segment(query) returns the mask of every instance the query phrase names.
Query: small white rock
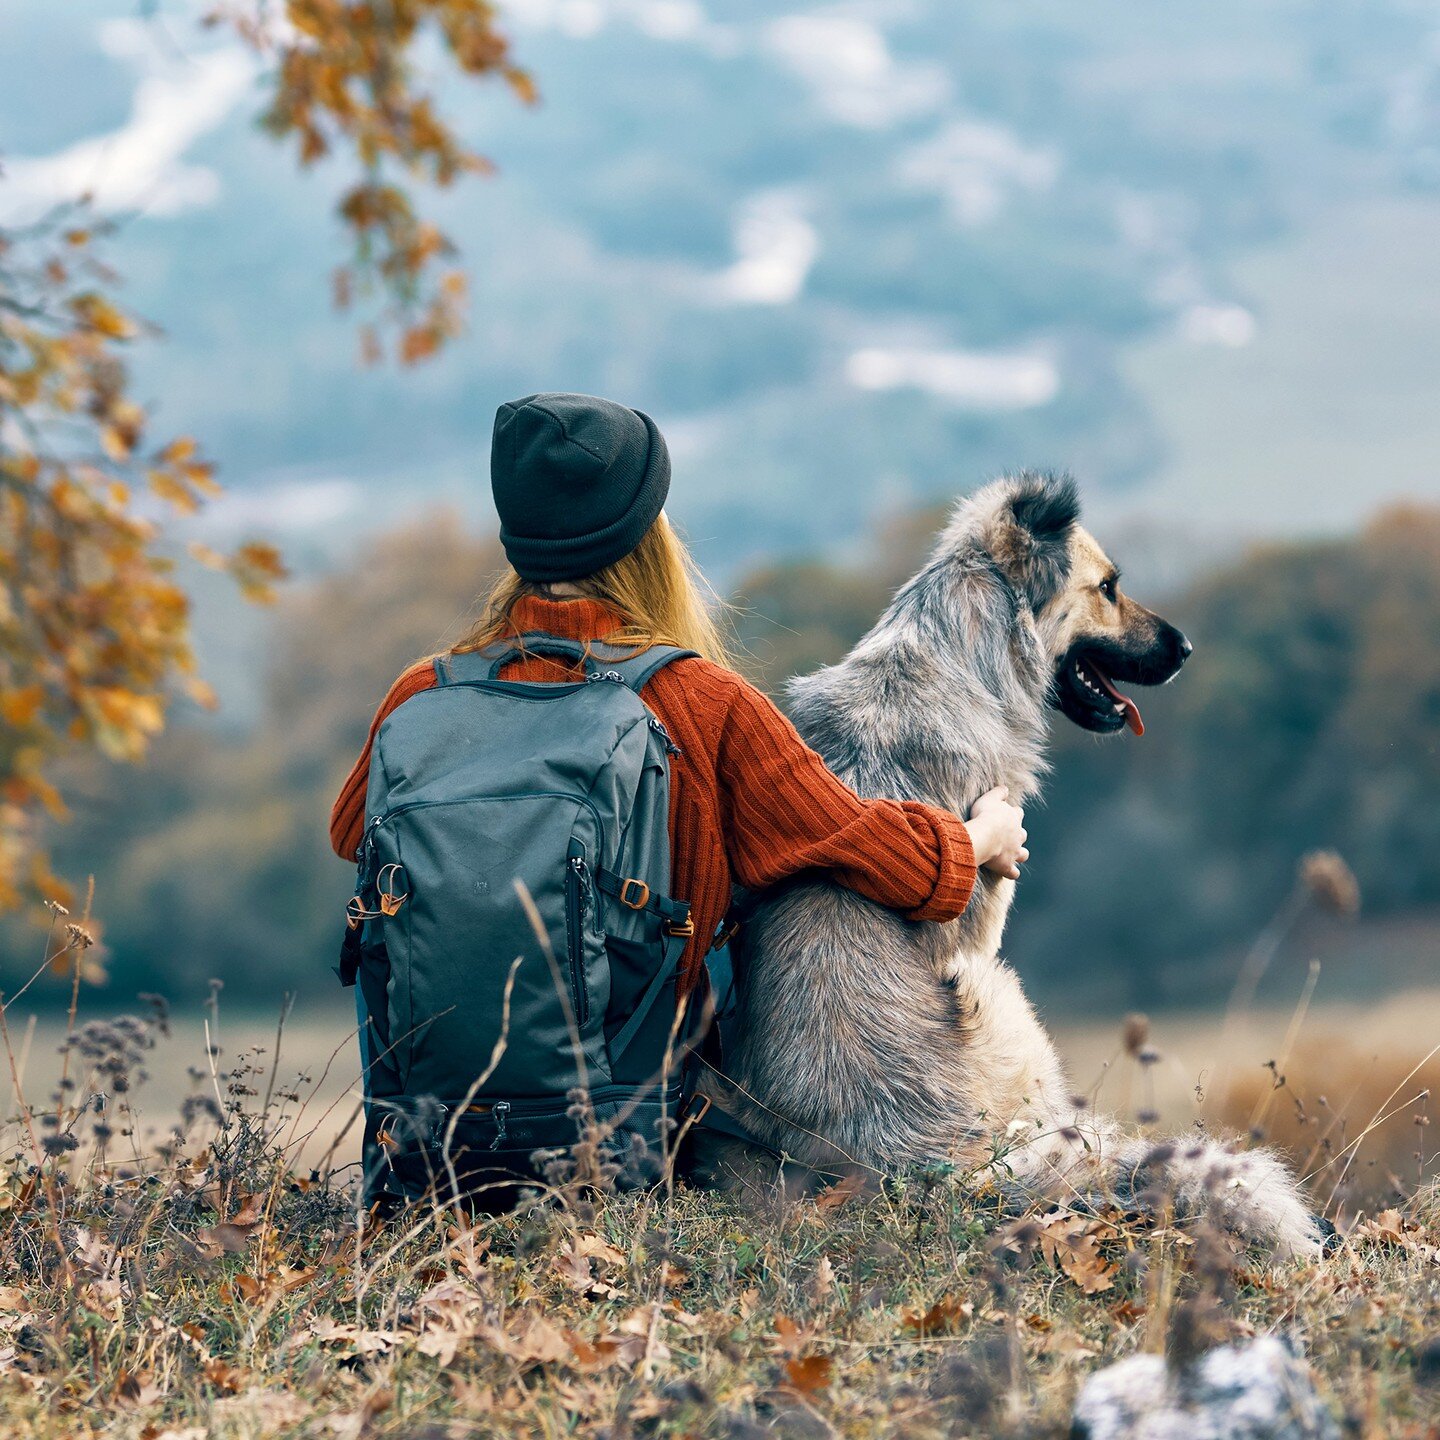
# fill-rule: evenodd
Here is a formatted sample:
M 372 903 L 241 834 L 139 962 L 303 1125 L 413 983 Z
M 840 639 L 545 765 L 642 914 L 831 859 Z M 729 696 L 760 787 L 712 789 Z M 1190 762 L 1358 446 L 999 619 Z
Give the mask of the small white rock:
M 1136 1355 L 1089 1376 L 1078 1397 L 1072 1431 L 1073 1440 L 1339 1440 L 1340 1430 L 1317 1392 L 1308 1368 L 1280 1338 L 1265 1335 L 1246 1343 L 1212 1349 L 1179 1372 L 1171 1371 L 1161 1356 Z

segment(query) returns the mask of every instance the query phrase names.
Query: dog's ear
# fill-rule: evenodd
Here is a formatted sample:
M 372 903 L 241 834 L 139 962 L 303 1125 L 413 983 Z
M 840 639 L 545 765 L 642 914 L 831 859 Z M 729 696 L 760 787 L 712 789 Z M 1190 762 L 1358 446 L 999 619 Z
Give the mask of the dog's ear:
M 1019 592 L 1025 596 L 1033 612 L 1039 612 L 1065 585 L 1069 571 L 1069 541 L 1079 515 L 1079 493 L 1075 482 L 1070 475 L 1025 471 L 1004 484 L 1001 500 L 993 516 L 988 543 L 989 553 Z

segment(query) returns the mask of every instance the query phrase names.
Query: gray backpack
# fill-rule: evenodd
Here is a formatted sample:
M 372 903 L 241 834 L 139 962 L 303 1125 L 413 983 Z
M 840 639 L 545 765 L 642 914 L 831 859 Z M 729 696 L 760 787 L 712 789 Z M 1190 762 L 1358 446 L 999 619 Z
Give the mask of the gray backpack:
M 437 685 L 410 698 L 382 722 L 372 750 L 364 836 L 340 970 L 342 982 L 356 984 L 366 1085 L 366 1182 L 371 1198 L 410 1198 L 458 1184 L 490 1209 L 513 1203 L 515 1185 L 540 1172 L 544 1152 L 565 1152 L 592 1118 L 631 1173 L 655 1162 L 664 1127 L 678 1105 L 683 1037 L 676 1034 L 676 967 L 692 926 L 688 903 L 670 898 L 669 757 L 678 751 L 638 693 L 654 672 L 691 652 L 657 645 L 640 654 L 533 633 L 511 643 L 436 659 Z M 554 685 L 504 681 L 499 671 L 523 653 L 564 657 L 585 668 L 585 680 Z

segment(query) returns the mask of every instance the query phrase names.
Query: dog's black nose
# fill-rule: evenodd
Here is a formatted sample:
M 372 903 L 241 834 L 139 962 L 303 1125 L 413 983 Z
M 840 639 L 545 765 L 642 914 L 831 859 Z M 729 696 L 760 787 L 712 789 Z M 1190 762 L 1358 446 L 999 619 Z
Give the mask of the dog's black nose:
M 1188 660 L 1194 649 L 1193 644 L 1183 632 L 1177 632 L 1178 640 L 1178 650 L 1181 662 Z

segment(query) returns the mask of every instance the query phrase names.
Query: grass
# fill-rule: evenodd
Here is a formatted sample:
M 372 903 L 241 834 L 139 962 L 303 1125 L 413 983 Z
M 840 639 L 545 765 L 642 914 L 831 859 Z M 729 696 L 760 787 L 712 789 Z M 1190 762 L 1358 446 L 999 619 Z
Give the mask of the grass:
M 80 1024 L 73 1009 L 55 1082 L 43 1105 L 25 1100 L 14 1036 L 3 1027 L 16 1101 L 0 1174 L 0 1434 L 19 1437 L 117 1436 L 121 1440 L 511 1436 L 1066 1436 L 1076 1390 L 1094 1368 L 1138 1351 L 1167 1352 L 1175 1363 L 1221 1340 L 1273 1331 L 1293 1336 L 1308 1354 L 1322 1392 L 1355 1437 L 1432 1437 L 1440 1432 L 1440 1189 L 1421 1171 L 1405 1186 L 1398 1161 L 1374 1195 L 1348 1197 L 1339 1252 L 1321 1261 L 1273 1268 L 1205 1226 L 1135 1215 L 1073 1212 L 1046 1200 L 1017 1218 L 988 1186 L 942 1167 L 894 1176 L 878 1194 L 841 1184 L 811 1199 L 718 1196 L 677 1187 L 599 1195 L 561 1184 L 509 1216 L 479 1220 L 433 1205 L 383 1227 L 360 1212 L 346 1153 L 354 1097 L 319 1073 L 286 1080 L 284 1034 L 223 1064 L 216 1045 L 203 1046 L 173 1132 L 146 1137 L 136 1096 L 171 1032 L 164 1004 L 152 999 L 145 1014 Z M 1267 1069 L 1268 1098 L 1236 1089 L 1236 1113 L 1285 1113 L 1297 1092 Z M 1315 1152 L 1319 1132 L 1301 1126 L 1295 1153 Z

